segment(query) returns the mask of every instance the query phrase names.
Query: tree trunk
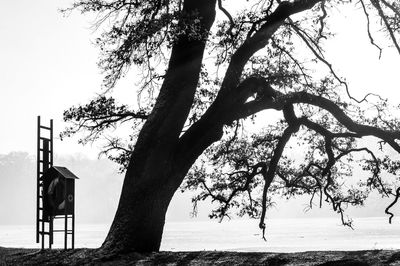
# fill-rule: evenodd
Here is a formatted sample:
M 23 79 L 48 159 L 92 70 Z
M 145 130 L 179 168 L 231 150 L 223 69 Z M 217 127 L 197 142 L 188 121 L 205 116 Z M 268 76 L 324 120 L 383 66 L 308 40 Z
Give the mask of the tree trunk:
M 160 246 L 165 221 L 165 217 L 168 206 L 177 188 L 176 188 L 165 182 L 165 175 L 164 178 L 154 179 L 150 183 L 146 182 L 136 183 L 131 186 L 124 185 L 118 209 L 107 238 L 102 247 L 108 251 L 125 252 L 133 251 L 144 252 L 158 251 Z M 150 176 L 160 174 L 160 169 L 154 166 L 154 171 L 148 170 L 146 174 Z
M 182 35 L 174 45 L 172 49 L 169 65 L 165 78 L 153 110 L 142 129 L 140 133 L 126 173 L 117 212 L 107 237 L 102 246 L 106 251 L 125 252 L 132 251 L 145 252 L 158 251 L 160 246 L 167 208 L 175 192 L 178 188 L 187 171 L 177 170 L 174 164 L 176 157 L 180 136 L 191 107 L 198 82 L 205 45 L 205 39 L 203 40 Z M 209 31 L 215 19 L 215 8 L 216 0 L 185 0 L 183 9 L 183 13 L 187 15 L 198 14 L 204 33 Z

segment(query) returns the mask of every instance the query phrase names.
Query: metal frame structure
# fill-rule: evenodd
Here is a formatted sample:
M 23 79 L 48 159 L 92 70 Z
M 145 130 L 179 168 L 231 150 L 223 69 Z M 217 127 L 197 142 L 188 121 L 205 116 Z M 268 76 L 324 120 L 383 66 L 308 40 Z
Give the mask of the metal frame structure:
M 36 219 L 36 243 L 41 242 L 41 249 L 45 249 L 45 236 L 48 235 L 49 244 L 48 246 L 51 250 L 54 238 L 54 232 L 64 232 L 64 249 L 68 249 L 68 234 L 71 234 L 71 248 L 74 249 L 75 235 L 75 217 L 74 212 L 68 215 L 66 207 L 63 215 L 50 215 L 50 218 L 45 217 L 45 201 L 44 181 L 43 174 L 53 166 L 53 153 L 54 149 L 53 142 L 53 119 L 50 120 L 50 126 L 45 126 L 41 125 L 41 119 L 38 115 L 37 122 L 37 199 L 36 206 L 37 204 Z M 64 229 L 58 230 L 54 230 L 54 219 L 64 219 Z M 68 231 L 68 219 L 71 219 L 71 229 Z

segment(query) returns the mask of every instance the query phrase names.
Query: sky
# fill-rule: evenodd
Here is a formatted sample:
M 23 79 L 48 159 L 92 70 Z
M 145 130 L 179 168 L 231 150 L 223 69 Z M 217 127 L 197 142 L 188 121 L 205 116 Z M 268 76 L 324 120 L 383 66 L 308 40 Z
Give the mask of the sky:
M 94 96 L 101 84 L 101 76 L 97 67 L 97 52 L 91 41 L 91 33 L 89 21 L 78 14 L 73 14 L 65 18 L 57 9 L 69 6 L 70 1 L 50 1 L 46 0 L 32 1 L 0 1 L 0 34 L 1 38 L 0 47 L 0 97 L 0 122 L 3 126 L 0 135 L 0 153 L 7 153 L 11 151 L 25 151 L 35 155 L 36 124 L 37 116 L 41 115 L 44 123 L 48 123 L 49 119 L 54 119 L 56 133 L 63 129 L 62 118 L 63 111 L 73 105 L 83 103 Z M 93 155 L 90 148 L 84 149 L 74 141 L 61 142 L 56 140 L 56 147 L 57 153 L 65 154 L 82 152 L 88 155 Z
M 77 13 L 64 17 L 58 10 L 69 6 L 72 1 L 66 0 L 0 0 L 0 126 L 0 154 L 6 154 L 15 151 L 22 151 L 32 155 L 36 154 L 36 126 L 37 116 L 41 115 L 45 124 L 51 117 L 54 121 L 56 137 L 65 126 L 61 119 L 63 111 L 74 105 L 86 102 L 100 92 L 102 76 L 97 66 L 98 50 L 93 44 L 97 33 L 90 27 L 92 20 Z M 399 99 L 400 91 L 398 80 L 398 64 L 400 57 L 393 49 L 385 49 L 380 61 L 376 49 L 369 44 L 365 23 L 361 10 L 355 7 L 338 14 L 331 28 L 338 33 L 334 41 L 327 43 L 328 59 L 334 62 L 338 73 L 346 76 L 354 95 L 360 97 L 367 92 L 377 92 L 394 100 Z M 58 156 L 73 156 L 79 153 L 96 160 L 98 151 L 96 145 L 83 147 L 77 143 L 77 138 L 63 140 L 55 139 L 55 151 Z M 132 88 L 133 84 L 129 79 L 121 81 L 115 91 L 117 98 L 135 99 Z
M 24 0 L 8 1 L 0 1 L 0 82 L 0 123 L 4 127 L 0 132 L 0 153 L 7 153 L 11 151 L 24 151 L 35 154 L 36 118 L 40 114 L 44 122 L 54 118 L 56 134 L 66 126 L 62 121 L 62 112 L 72 106 L 86 102 L 100 92 L 102 76 L 97 66 L 98 51 L 93 42 L 98 33 L 91 28 L 91 19 L 75 12 L 65 18 L 58 10 L 70 6 L 71 0 L 42 0 L 36 1 Z M 353 8 L 346 13 L 340 13 L 331 28 L 339 33 L 333 42 L 326 43 L 329 57 L 335 64 L 339 74 L 345 75 L 349 82 L 354 95 L 361 97 L 366 91 L 378 92 L 386 97 L 398 98 L 400 90 L 397 80 L 398 68 L 396 64 L 400 57 L 391 49 L 385 49 L 381 60 L 378 59 L 378 51 L 369 44 L 365 29 L 365 23 L 359 9 Z M 78 145 L 75 138 L 56 142 L 56 153 L 63 154 L 83 153 L 94 158 L 97 153 L 96 145 L 85 147 Z M 129 87 L 133 85 L 123 80 L 114 92 L 124 96 L 135 97 L 133 93 L 129 94 Z
M 0 123 L 4 129 L 0 131 L 0 153 L 4 154 L 13 151 L 25 151 L 35 155 L 37 115 L 41 115 L 45 124 L 50 118 L 54 119 L 56 136 L 65 126 L 62 120 L 63 111 L 74 105 L 86 102 L 100 92 L 102 76 L 97 66 L 98 50 L 93 43 L 98 33 L 91 28 L 92 20 L 75 12 L 65 18 L 58 9 L 69 7 L 72 0 L 40 0 L 36 1 L 24 0 L 2 0 L 0 4 L 0 94 Z M 397 63 L 400 57 L 393 49 L 385 49 L 381 60 L 378 59 L 378 51 L 369 43 L 365 28 L 365 21 L 360 10 L 354 7 L 337 14 L 331 29 L 339 33 L 332 42 L 327 43 L 328 58 L 335 63 L 336 69 L 340 75 L 345 75 L 351 86 L 352 93 L 360 97 L 367 92 L 378 92 L 386 97 L 397 99 L 400 92 L 397 80 L 398 74 Z M 82 153 L 93 158 L 97 155 L 96 145 L 85 147 L 78 145 L 76 139 L 67 139 L 62 142 L 56 140 L 55 149 L 58 154 Z M 114 92 L 124 98 L 135 97 L 133 90 L 128 89 L 133 85 L 129 80 L 122 80 Z

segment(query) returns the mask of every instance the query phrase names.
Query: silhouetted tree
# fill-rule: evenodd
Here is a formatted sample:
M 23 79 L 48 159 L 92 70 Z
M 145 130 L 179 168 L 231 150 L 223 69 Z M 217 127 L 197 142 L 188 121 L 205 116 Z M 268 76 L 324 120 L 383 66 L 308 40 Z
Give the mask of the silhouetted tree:
M 382 149 L 387 146 L 399 153 L 400 128 L 387 101 L 374 95 L 368 95 L 359 101 L 351 95 L 347 84 L 325 57 L 323 44 L 333 36 L 328 29 L 332 9 L 340 10 L 349 5 L 357 5 L 366 18 L 366 31 L 372 44 L 381 52 L 373 30 L 382 30 L 399 53 L 400 4 L 393 0 L 292 0 L 288 1 L 274 0 L 225 1 L 219 0 L 112 0 L 82 0 L 76 2 L 70 10 L 76 9 L 84 13 L 95 13 L 97 18 L 96 26 L 103 32 L 97 40 L 101 53 L 99 64 L 105 75 L 103 93 L 86 105 L 70 108 L 63 117 L 73 125 L 62 134 L 66 137 L 84 130 L 83 143 L 105 137 L 109 140 L 102 153 L 119 163 L 126 172 L 117 213 L 102 248 L 109 251 L 159 251 L 167 207 L 177 189 L 200 189 L 199 195 L 193 199 L 195 203 L 209 197 L 221 206 L 212 212 L 213 217 L 224 217 L 232 207 L 238 208 L 240 213 L 260 218 L 260 228 L 264 229 L 265 212 L 270 202 L 268 193 L 281 193 L 288 197 L 299 194 L 311 194 L 311 205 L 314 198 L 326 199 L 341 216 L 344 224 L 351 224 L 342 216 L 345 205 L 361 205 L 372 188 L 385 195 L 399 197 L 399 189 L 381 179 L 382 171 L 397 173 L 399 163 L 373 149 L 363 146 L 359 139 L 369 136 L 375 137 Z M 131 87 L 138 92 L 138 101 L 128 105 L 118 105 L 111 96 L 112 88 L 131 66 L 142 76 L 140 85 Z M 353 186 L 342 184 L 351 173 L 351 167 L 346 163 L 359 158 L 364 170 L 370 170 L 373 174 Z M 264 118 L 275 116 L 263 131 L 250 135 L 245 129 L 261 110 L 272 110 Z M 107 137 L 107 129 L 120 127 L 130 123 L 132 129 L 129 138 Z M 294 156 L 289 149 L 297 141 L 301 147 L 301 156 Z M 352 157 L 355 152 L 364 156 Z

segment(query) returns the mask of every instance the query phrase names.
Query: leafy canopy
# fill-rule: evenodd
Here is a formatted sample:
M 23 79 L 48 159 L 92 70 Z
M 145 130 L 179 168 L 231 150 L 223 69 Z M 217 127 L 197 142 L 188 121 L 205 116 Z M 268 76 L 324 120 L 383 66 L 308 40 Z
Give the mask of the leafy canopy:
M 182 186 L 182 190 L 195 190 L 199 192 L 193 199 L 194 205 L 208 198 L 220 205 L 209 216 L 216 218 L 229 217 L 231 209 L 237 209 L 239 214 L 260 218 L 260 226 L 263 230 L 266 210 L 272 203 L 271 196 L 278 195 L 289 198 L 305 194 L 310 195 L 310 209 L 316 201 L 320 206 L 325 200 L 339 213 L 343 224 L 351 225 L 351 220 L 345 219 L 344 211 L 348 205 L 362 205 L 372 189 L 385 196 L 394 196 L 394 201 L 385 211 L 392 216 L 390 209 L 400 195 L 398 172 L 400 164 L 396 157 L 384 155 L 390 150 L 400 152 L 399 122 L 394 116 L 399 108 L 376 95 L 366 94 L 361 100 L 353 97 L 348 85 L 325 55 L 324 45 L 336 37 L 329 29 L 335 25 L 335 11 L 355 7 L 354 12 L 361 12 L 365 20 L 365 33 L 380 56 L 386 43 L 400 53 L 399 41 L 400 31 L 400 3 L 395 0 L 277 0 L 217 1 L 217 19 L 210 32 L 204 32 L 198 12 L 184 13 L 183 5 L 190 0 L 154 0 L 150 1 L 130 0 L 82 0 L 75 2 L 71 8 L 63 11 L 79 10 L 83 13 L 95 13 L 97 18 L 95 25 L 100 33 L 96 43 L 100 50 L 99 68 L 104 72 L 103 92 L 87 104 L 65 110 L 64 119 L 72 125 L 62 133 L 63 138 L 83 131 L 80 142 L 102 141 L 105 145 L 102 153 L 120 165 L 122 173 L 126 168 L 139 131 L 151 112 L 167 69 L 171 49 L 181 36 L 206 42 L 206 49 L 197 89 L 182 134 L 198 122 L 216 99 L 229 99 L 223 88 L 230 84 L 238 84 L 244 88 L 239 96 L 240 105 L 224 123 L 224 133 L 222 138 L 207 148 L 190 170 Z M 139 83 L 131 88 L 137 91 L 137 102 L 120 106 L 111 95 L 117 81 L 129 71 L 134 71 Z M 365 171 L 365 178 L 350 178 L 357 163 Z M 130 126 L 129 136 L 118 136 L 112 131 L 124 125 Z M 361 140 L 368 136 L 373 136 L 376 145 L 371 145 Z M 239 80 L 229 81 L 234 71 L 240 72 Z M 263 109 L 270 109 L 267 114 L 257 115 Z M 283 23 L 277 23 L 283 17 Z M 257 122 L 258 128 L 252 125 Z

